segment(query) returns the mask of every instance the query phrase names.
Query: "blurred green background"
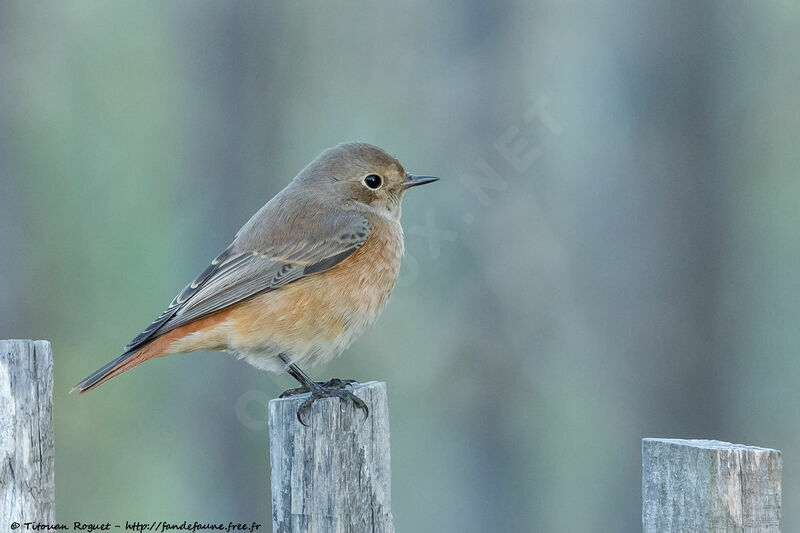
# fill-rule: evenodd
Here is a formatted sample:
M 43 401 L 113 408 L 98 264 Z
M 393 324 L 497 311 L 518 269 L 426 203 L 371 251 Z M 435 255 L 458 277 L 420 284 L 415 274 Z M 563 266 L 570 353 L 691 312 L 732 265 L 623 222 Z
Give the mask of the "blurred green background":
M 190 520 L 270 522 L 265 401 L 293 384 L 289 377 L 264 374 L 223 353 L 201 353 L 154 360 L 81 397 L 66 395 L 72 384 L 112 358 L 228 243 L 240 225 L 322 149 L 343 141 L 362 140 L 387 148 L 413 172 L 438 175 L 443 181 L 407 195 L 404 207 L 407 259 L 390 305 L 374 328 L 337 361 L 310 371 L 319 379 L 337 376 L 387 381 L 391 408 L 394 515 L 398 531 L 640 531 L 640 437 L 649 436 L 712 438 L 780 448 L 784 453 L 784 530 L 800 530 L 800 327 L 800 148 L 800 8 L 796 1 L 558 2 L 554 1 L 343 3 L 203 1 L 29 2 L 5 0 L 0 12 L 0 338 L 49 338 L 55 350 L 56 487 L 58 521 Z

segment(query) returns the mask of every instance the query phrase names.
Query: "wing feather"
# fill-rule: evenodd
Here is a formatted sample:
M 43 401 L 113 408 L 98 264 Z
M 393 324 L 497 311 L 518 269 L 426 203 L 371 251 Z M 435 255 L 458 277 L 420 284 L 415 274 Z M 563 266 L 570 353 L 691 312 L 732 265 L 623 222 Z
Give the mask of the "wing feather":
M 328 270 L 345 259 L 363 245 L 370 233 L 370 224 L 366 218 L 356 213 L 336 216 L 324 235 L 269 246 L 261 250 L 236 251 L 233 245 L 217 256 L 205 270 L 176 296 L 164 312 L 149 326 L 126 346 L 125 354 L 136 350 L 163 334 L 189 322 L 218 311 L 263 292 L 276 289 L 310 275 Z

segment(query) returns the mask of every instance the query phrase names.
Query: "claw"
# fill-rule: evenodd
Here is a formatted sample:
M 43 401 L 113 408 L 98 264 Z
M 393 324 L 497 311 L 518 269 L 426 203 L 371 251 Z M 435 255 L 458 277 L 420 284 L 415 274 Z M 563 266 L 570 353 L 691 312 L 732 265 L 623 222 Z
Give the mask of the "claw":
M 364 411 L 366 420 L 369 415 L 369 409 L 365 402 L 354 394 L 350 389 L 353 383 L 358 383 L 354 380 L 342 380 L 338 378 L 334 378 L 324 383 L 314 383 L 317 387 L 311 391 L 310 397 L 303 402 L 298 409 L 297 414 L 298 421 L 304 426 L 309 427 L 305 420 L 315 401 L 322 398 L 331 397 L 337 397 L 352 403 L 355 407 Z M 309 391 L 301 387 L 285 391 L 280 397 L 284 397 Z
M 308 388 L 302 386 L 295 388 L 289 389 L 280 394 L 279 398 L 284 398 L 296 395 L 303 394 L 310 392 Z
M 355 380 L 351 379 L 332 378 L 325 382 L 319 384 L 323 387 L 330 388 L 341 388 L 346 386 L 350 386 L 359 383 Z

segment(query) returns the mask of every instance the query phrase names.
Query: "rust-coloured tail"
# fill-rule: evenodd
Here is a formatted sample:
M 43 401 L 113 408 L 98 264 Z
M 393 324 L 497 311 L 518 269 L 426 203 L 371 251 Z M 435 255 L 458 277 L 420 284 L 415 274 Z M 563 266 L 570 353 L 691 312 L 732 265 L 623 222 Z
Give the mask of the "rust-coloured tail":
M 70 391 L 71 393 L 77 390 L 80 394 L 86 392 L 100 385 L 110 379 L 148 360 L 163 355 L 164 343 L 157 340 L 148 344 L 131 352 L 126 352 L 97 370 L 74 386 Z
M 225 320 L 231 310 L 224 310 L 189 323 L 144 341 L 124 353 L 97 370 L 74 386 L 70 392 L 78 391 L 82 393 L 92 389 L 112 378 L 150 359 L 168 355 L 175 352 L 168 349 L 172 342 L 198 332 L 214 327 Z M 207 345 L 198 344 L 189 351 L 200 349 L 220 349 L 219 343 L 215 341 Z

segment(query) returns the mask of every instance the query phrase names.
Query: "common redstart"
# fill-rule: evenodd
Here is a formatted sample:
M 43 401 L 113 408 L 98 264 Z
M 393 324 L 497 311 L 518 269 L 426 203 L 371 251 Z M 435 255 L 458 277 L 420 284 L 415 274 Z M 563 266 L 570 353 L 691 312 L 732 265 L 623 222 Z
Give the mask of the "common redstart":
M 363 143 L 346 143 L 326 150 L 308 165 L 238 231 L 231 245 L 174 298 L 166 310 L 124 348 L 125 352 L 78 383 L 73 389 L 84 393 L 151 358 L 200 350 L 225 350 L 263 370 L 275 372 L 286 371 L 302 385 L 283 394 L 312 393 L 297 412 L 300 421 L 316 399 L 333 396 L 347 400 L 367 412 L 365 403 L 349 390 L 350 380 L 332 379 L 325 383 L 312 381 L 297 365 L 314 365 L 335 358 L 374 323 L 387 302 L 398 275 L 404 250 L 403 232 L 400 223 L 402 197 L 409 188 L 439 180 L 435 177 L 410 175 L 397 160 L 378 147 Z

